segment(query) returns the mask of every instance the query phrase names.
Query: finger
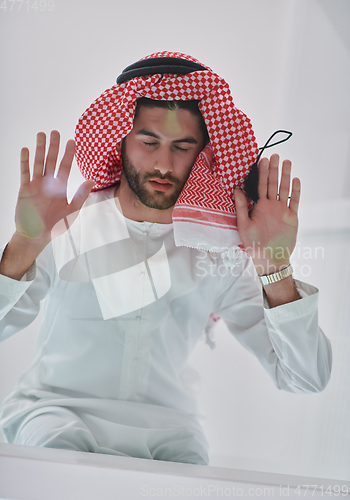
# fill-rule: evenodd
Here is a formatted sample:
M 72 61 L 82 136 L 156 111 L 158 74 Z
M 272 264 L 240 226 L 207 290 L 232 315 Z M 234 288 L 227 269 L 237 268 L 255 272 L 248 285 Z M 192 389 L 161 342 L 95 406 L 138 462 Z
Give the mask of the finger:
M 301 187 L 301 183 L 299 178 L 294 178 L 292 182 L 292 190 L 290 202 L 289 207 L 292 211 L 293 212 L 297 215 L 299 206 Z
M 21 180 L 20 178 L 21 186 L 29 182 L 30 180 L 29 159 L 29 152 L 28 148 L 22 148 L 21 153 L 20 160 Z
M 91 180 L 87 180 L 89 181 L 84 182 L 78 189 L 70 203 L 70 213 L 73 213 L 80 210 L 82 206 L 86 200 L 92 189 L 95 183 L 95 182 Z
M 46 134 L 41 132 L 37 134 L 36 150 L 34 162 L 34 177 L 38 176 L 42 176 L 43 172 L 45 155 L 46 139 Z
M 56 165 L 59 149 L 60 139 L 60 135 L 58 131 L 54 130 L 51 132 L 50 139 L 50 143 L 48 152 L 45 165 L 45 175 L 49 175 L 53 176 L 55 172 Z
M 269 166 L 269 162 L 268 158 L 264 158 L 262 159 L 261 159 L 258 165 L 259 179 L 258 189 L 259 199 L 266 198 L 267 196 L 267 188 L 268 178 Z
M 290 188 L 290 179 L 291 167 L 291 163 L 289 160 L 285 160 L 282 164 L 282 172 L 280 186 L 279 195 L 279 199 L 281 203 L 287 205 Z
M 275 154 L 271 156 L 270 160 L 268 178 L 267 193 L 267 197 L 270 199 L 277 200 L 278 188 L 278 175 L 279 159 L 279 155 Z
M 234 191 L 234 197 L 237 219 L 237 227 L 239 226 L 241 228 L 245 226 L 249 220 L 249 217 L 246 197 L 245 196 L 243 192 L 238 188 L 237 187 Z
M 57 178 L 58 178 L 64 182 L 67 182 L 70 172 L 72 164 L 74 158 L 75 148 L 75 144 L 74 140 L 69 140 L 66 145 L 66 147 L 65 152 L 60 164 L 59 170 L 57 174 Z

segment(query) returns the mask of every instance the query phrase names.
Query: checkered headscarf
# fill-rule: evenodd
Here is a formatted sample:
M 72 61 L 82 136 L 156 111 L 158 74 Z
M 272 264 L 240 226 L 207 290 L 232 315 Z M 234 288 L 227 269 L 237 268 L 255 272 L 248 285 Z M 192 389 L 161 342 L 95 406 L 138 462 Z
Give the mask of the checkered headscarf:
M 95 181 L 94 191 L 110 186 L 120 179 L 122 167 L 121 159 L 116 150 L 116 146 L 132 129 L 137 98 L 144 97 L 155 100 L 197 100 L 209 134 L 210 142 L 199 155 L 173 210 L 174 236 L 176 245 L 211 250 L 221 252 L 241 244 L 237 229 L 233 190 L 237 187 L 243 189 L 245 178 L 258 155 L 258 148 L 249 118 L 241 111 L 235 107 L 227 82 L 206 66 L 207 70 L 201 70 L 186 74 L 156 74 L 149 76 L 140 76 L 113 86 L 98 97 L 79 119 L 76 129 L 76 160 L 84 177 Z M 185 54 L 169 52 L 159 52 L 143 58 L 175 57 L 201 64 L 194 58 Z M 252 208 L 253 202 L 248 199 L 248 208 Z

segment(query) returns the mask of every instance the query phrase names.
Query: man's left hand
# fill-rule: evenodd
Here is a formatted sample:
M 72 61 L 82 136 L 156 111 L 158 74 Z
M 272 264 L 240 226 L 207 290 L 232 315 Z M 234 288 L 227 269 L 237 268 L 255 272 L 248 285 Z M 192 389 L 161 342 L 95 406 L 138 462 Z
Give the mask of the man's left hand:
M 296 244 L 298 225 L 298 218 L 297 214 L 299 205 L 301 184 L 298 178 L 293 178 L 290 200 L 289 196 L 291 176 L 291 162 L 287 160 L 283 161 L 281 179 L 278 191 L 279 156 L 275 153 L 270 159 L 262 158 L 258 165 L 259 177 L 258 191 L 259 199 L 249 214 L 248 211 L 246 198 L 243 192 L 238 188 L 234 190 L 238 231 L 243 245 L 252 258 L 257 271 L 259 275 L 271 274 L 288 266 L 290 257 Z

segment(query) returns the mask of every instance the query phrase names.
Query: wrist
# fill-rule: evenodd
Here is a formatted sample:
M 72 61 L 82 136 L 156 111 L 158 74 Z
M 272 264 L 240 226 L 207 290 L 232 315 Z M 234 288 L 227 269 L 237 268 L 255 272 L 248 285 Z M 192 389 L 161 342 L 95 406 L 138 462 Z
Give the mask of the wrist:
M 0 262 L 0 274 L 19 281 L 24 275 L 48 243 L 48 241 L 41 241 L 31 240 L 22 236 L 16 232 L 15 232 L 8 244 L 6 246 Z
M 263 261 L 255 259 L 253 259 L 253 262 L 258 276 L 266 276 L 281 271 L 285 269 L 290 265 L 290 260 L 279 263 L 275 263 L 270 261 Z
M 292 274 L 286 278 L 282 280 L 268 285 L 263 287 L 264 294 L 268 302 L 270 308 L 271 308 L 288 303 L 301 299 L 301 297 L 298 292 Z
M 50 241 L 50 237 L 48 235 L 47 237 L 43 236 L 36 238 L 30 238 L 20 233 L 16 230 L 13 235 L 10 241 L 11 245 L 12 246 L 27 252 L 35 254 L 41 253 L 41 252 L 47 245 Z

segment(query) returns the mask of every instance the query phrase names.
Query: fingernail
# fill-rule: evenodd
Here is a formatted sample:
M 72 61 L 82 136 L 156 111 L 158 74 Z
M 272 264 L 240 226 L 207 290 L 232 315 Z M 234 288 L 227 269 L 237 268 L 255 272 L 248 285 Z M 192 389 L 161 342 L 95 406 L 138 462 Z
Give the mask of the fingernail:
M 44 136 L 40 133 L 38 133 L 37 136 L 37 143 L 38 145 L 42 145 L 44 142 Z

